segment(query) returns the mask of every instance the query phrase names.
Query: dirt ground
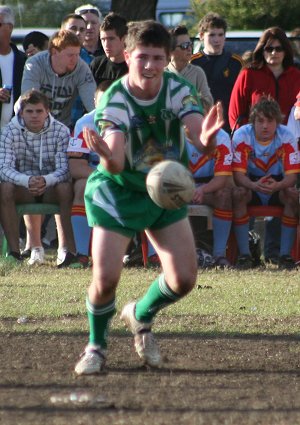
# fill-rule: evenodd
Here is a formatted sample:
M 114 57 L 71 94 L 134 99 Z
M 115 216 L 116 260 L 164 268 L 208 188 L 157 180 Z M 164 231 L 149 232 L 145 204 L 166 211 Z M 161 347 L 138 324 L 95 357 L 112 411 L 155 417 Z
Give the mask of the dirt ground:
M 89 377 L 74 377 L 73 368 L 79 353 L 85 343 L 86 335 L 61 334 L 57 335 L 8 333 L 0 335 L 0 423 L 6 425 L 51 425 L 90 425 L 100 424 L 167 425 L 172 424 L 237 425 L 295 425 L 300 424 L 300 340 L 294 337 L 266 336 L 232 338 L 223 336 L 212 338 L 202 335 L 157 335 L 164 357 L 164 364 L 160 370 L 146 370 L 139 362 L 133 350 L 131 336 L 115 334 L 111 335 L 107 371 L 99 376 Z

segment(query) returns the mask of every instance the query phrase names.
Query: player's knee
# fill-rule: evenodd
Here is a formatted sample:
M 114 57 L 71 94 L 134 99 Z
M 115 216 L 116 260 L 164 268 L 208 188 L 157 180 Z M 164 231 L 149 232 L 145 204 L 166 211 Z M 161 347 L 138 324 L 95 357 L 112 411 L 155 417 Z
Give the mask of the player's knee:
M 217 190 L 215 202 L 216 203 L 216 207 L 219 208 L 227 210 L 231 210 L 232 208 L 232 189 L 230 188 L 226 188 L 226 187 L 222 189 L 218 191 Z

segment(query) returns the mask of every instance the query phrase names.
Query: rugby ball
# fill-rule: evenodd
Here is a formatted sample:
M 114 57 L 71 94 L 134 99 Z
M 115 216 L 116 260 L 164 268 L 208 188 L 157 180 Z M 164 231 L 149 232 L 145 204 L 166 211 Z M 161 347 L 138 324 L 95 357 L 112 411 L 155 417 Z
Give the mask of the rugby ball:
M 187 168 L 178 162 L 170 160 L 164 160 L 153 166 L 147 176 L 146 181 L 147 190 L 152 200 L 160 207 L 166 209 L 177 209 L 191 202 L 194 195 L 195 185 L 192 175 Z

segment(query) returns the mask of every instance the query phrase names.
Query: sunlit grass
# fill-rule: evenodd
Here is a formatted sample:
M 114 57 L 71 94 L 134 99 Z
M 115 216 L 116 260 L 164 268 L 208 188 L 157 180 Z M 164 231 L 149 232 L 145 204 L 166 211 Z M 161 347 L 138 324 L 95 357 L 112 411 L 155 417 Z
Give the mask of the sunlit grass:
M 199 272 L 197 283 L 193 291 L 184 299 L 167 309 L 162 310 L 157 319 L 156 328 L 158 332 L 182 332 L 215 334 L 219 333 L 236 334 L 244 333 L 249 334 L 261 333 L 272 334 L 299 334 L 300 310 L 300 284 L 299 271 L 287 272 L 269 268 L 244 272 L 234 271 L 218 271 L 214 270 Z M 1 261 L 0 266 L 1 281 L 0 286 L 0 331 L 53 332 L 78 332 L 87 331 L 85 303 L 86 290 L 91 279 L 91 270 L 57 270 L 53 261 L 44 266 L 31 268 L 25 265 L 14 268 Z M 119 311 L 126 302 L 140 297 L 159 272 L 158 270 L 139 268 L 124 269 L 118 291 L 117 307 Z M 124 332 L 124 328 L 117 315 L 112 323 L 112 330 Z M 19 317 L 26 317 L 27 322 L 22 324 L 16 323 Z

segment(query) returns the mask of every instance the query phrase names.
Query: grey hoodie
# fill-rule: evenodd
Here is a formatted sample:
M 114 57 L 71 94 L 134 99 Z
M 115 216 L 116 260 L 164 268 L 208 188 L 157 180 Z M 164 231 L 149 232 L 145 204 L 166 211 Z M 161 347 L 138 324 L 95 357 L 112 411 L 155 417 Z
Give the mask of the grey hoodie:
M 73 104 L 79 94 L 83 104 L 88 112 L 94 109 L 94 95 L 96 88 L 96 84 L 88 65 L 80 58 L 74 70 L 71 72 L 62 76 L 57 75 L 52 68 L 50 59 L 50 55 L 48 51 L 42 51 L 28 59 L 25 64 L 21 88 L 21 93 L 34 88 L 46 94 L 50 101 L 50 109 L 53 116 L 60 121 L 69 127 L 71 124 L 71 112 Z
M 30 176 L 44 176 L 47 187 L 56 185 L 58 183 L 66 181 L 70 178 L 68 163 L 67 153 L 66 153 L 69 140 L 69 130 L 65 125 L 54 119 L 51 115 L 46 119 L 44 127 L 39 133 L 30 132 L 24 125 L 22 118 L 18 114 L 2 129 L 0 141 L 0 177 L 1 181 L 10 182 L 16 185 L 28 188 L 28 184 Z

